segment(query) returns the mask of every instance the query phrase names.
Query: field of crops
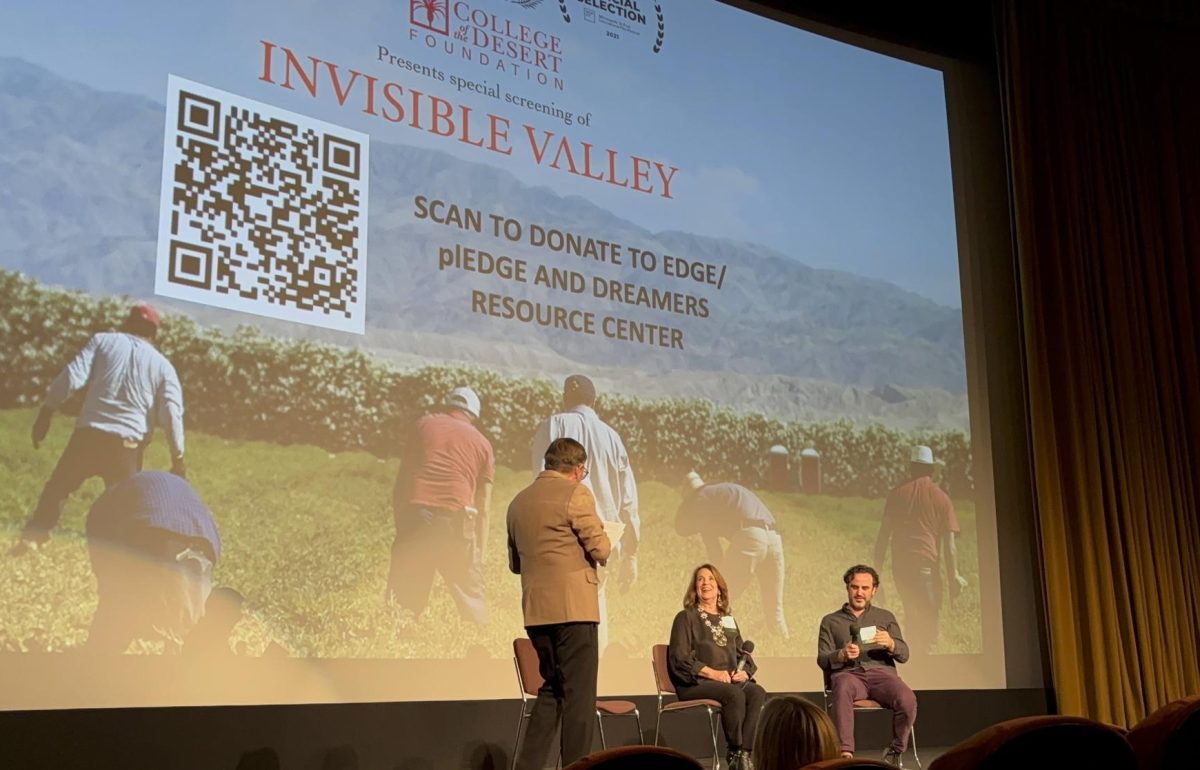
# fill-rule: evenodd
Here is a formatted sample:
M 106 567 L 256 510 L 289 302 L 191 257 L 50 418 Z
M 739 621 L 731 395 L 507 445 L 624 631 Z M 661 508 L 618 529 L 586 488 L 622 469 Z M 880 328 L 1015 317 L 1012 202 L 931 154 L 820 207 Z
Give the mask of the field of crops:
M 503 515 L 510 498 L 531 479 L 526 469 L 498 468 L 485 572 L 492 622 L 485 630 L 461 620 L 438 580 L 429 609 L 417 617 L 398 611 L 383 600 L 393 528 L 390 499 L 397 463 L 363 450 L 332 452 L 316 446 L 221 438 L 194 430 L 188 433 L 189 478 L 216 515 L 225 549 L 216 571 L 217 583 L 234 587 L 247 597 L 247 615 L 234 632 L 236 650 L 258 656 L 274 641 L 293 655 L 348 658 L 405 658 L 508 657 L 512 637 L 521 633 L 518 578 L 507 571 Z M 0 650 L 62 650 L 83 642 L 96 599 L 83 536 L 84 516 L 102 485 L 95 479 L 72 498 L 51 542 L 39 551 L 17 556 L 8 553 L 70 433 L 73 419 L 59 414 L 46 444 L 34 451 L 27 437 L 36 409 L 0 409 Z M 786 644 L 765 621 L 755 585 L 733 607 L 744 632 L 764 655 L 813 654 L 818 620 L 845 600 L 839 576 L 849 564 L 870 560 L 882 504 L 879 498 L 758 492 L 779 521 L 787 557 L 785 602 L 793 639 Z M 700 539 L 677 537 L 672 523 L 680 498 L 676 486 L 648 478 L 639 483 L 643 529 L 639 580 L 627 594 L 612 593 L 609 603 L 612 645 L 608 654 L 642 657 L 652 643 L 664 641 L 693 567 L 705 558 Z M 959 548 L 961 568 L 972 584 L 952 609 L 944 612 L 939 652 L 978 652 L 981 642 L 974 505 L 967 499 L 954 500 L 963 532 Z M 147 452 L 146 468 L 166 468 L 167 454 L 161 437 Z M 884 595 L 876 602 L 904 614 L 884 572 Z M 143 642 L 135 649 L 153 653 L 154 643 Z

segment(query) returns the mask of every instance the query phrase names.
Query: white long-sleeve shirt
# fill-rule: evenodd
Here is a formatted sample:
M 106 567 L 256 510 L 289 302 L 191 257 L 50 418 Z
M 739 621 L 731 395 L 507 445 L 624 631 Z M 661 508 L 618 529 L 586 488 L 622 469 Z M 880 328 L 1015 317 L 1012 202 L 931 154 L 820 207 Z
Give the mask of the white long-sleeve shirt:
M 587 466 L 588 474 L 583 483 L 589 487 L 595 499 L 597 512 L 601 519 L 622 522 L 626 525 L 619 545 L 627 556 L 635 554 L 640 540 L 640 521 L 636 482 L 625 446 L 617 432 L 601 420 L 591 406 L 579 405 L 568 410 L 554 414 L 540 425 L 533 439 L 531 467 L 535 478 L 544 468 L 544 454 L 550 443 L 557 438 L 572 438 L 584 446 L 588 457 Z
M 172 457 L 181 457 L 184 451 L 183 404 L 182 389 L 174 367 L 148 340 L 125 332 L 105 332 L 94 335 L 70 363 L 62 370 L 49 387 L 44 403 L 45 408 L 55 410 L 79 390 L 86 388 L 83 405 L 75 426 L 92 428 L 114 434 L 126 439 L 141 442 L 149 438 L 156 423 L 165 428 Z

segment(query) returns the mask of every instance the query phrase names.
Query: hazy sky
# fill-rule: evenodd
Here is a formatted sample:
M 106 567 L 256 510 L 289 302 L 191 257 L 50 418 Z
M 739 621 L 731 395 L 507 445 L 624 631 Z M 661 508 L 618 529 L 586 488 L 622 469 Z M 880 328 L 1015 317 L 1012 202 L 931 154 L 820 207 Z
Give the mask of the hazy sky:
M 567 0 L 573 22 L 565 24 L 556 2 L 547 0 L 528 10 L 506 0 L 472 0 L 469 5 L 562 37 L 562 91 L 541 87 L 410 39 L 408 2 L 268 2 L 130 2 L 107 4 L 69 1 L 8 3 L 0 33 L 0 55 L 18 56 L 100 89 L 137 93 L 162 103 L 168 72 L 371 134 L 373 139 L 432 147 L 504 168 L 528 183 L 545 185 L 563 194 L 580 195 L 652 231 L 673 229 L 764 244 L 807 264 L 881 278 L 953 308 L 961 307 L 942 73 L 807 33 L 707 0 L 662 0 L 665 36 L 661 53 L 652 53 L 654 0 L 638 2 L 651 21 L 642 36 L 606 37 L 611 28 L 589 20 L 579 0 Z M 503 158 L 337 106 L 330 93 L 316 99 L 258 81 L 262 38 L 314 56 L 510 118 L 514 128 L 525 122 L 583 141 L 679 166 L 671 201 L 536 167 L 526 150 Z M 527 97 L 593 116 L 590 127 L 573 126 L 488 97 L 464 92 L 376 60 L 380 44 L 394 54 Z

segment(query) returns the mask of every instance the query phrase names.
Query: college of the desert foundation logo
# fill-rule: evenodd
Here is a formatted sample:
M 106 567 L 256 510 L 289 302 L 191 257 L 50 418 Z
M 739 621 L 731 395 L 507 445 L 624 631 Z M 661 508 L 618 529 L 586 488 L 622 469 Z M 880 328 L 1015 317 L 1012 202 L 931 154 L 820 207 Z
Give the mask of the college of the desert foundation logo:
M 449 0 L 410 0 L 410 21 L 413 25 L 444 35 L 449 35 Z
M 446 56 L 520 79 L 536 85 L 549 87 L 559 91 L 565 90 L 563 71 L 563 43 L 560 37 L 530 22 L 498 13 L 491 7 L 463 0 L 410 0 L 410 17 L 409 39 L 435 56 Z M 502 6 L 511 9 L 536 7 L 534 2 L 521 2 Z M 524 16 L 518 10 L 515 16 Z

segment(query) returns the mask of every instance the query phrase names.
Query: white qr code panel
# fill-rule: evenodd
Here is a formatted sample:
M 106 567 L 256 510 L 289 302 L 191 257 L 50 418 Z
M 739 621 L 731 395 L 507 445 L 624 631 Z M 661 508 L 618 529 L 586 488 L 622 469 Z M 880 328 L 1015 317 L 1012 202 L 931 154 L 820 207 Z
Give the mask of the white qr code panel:
M 263 316 L 362 334 L 365 328 L 367 249 L 368 135 L 170 75 L 169 80 L 155 290 L 161 295 Z

